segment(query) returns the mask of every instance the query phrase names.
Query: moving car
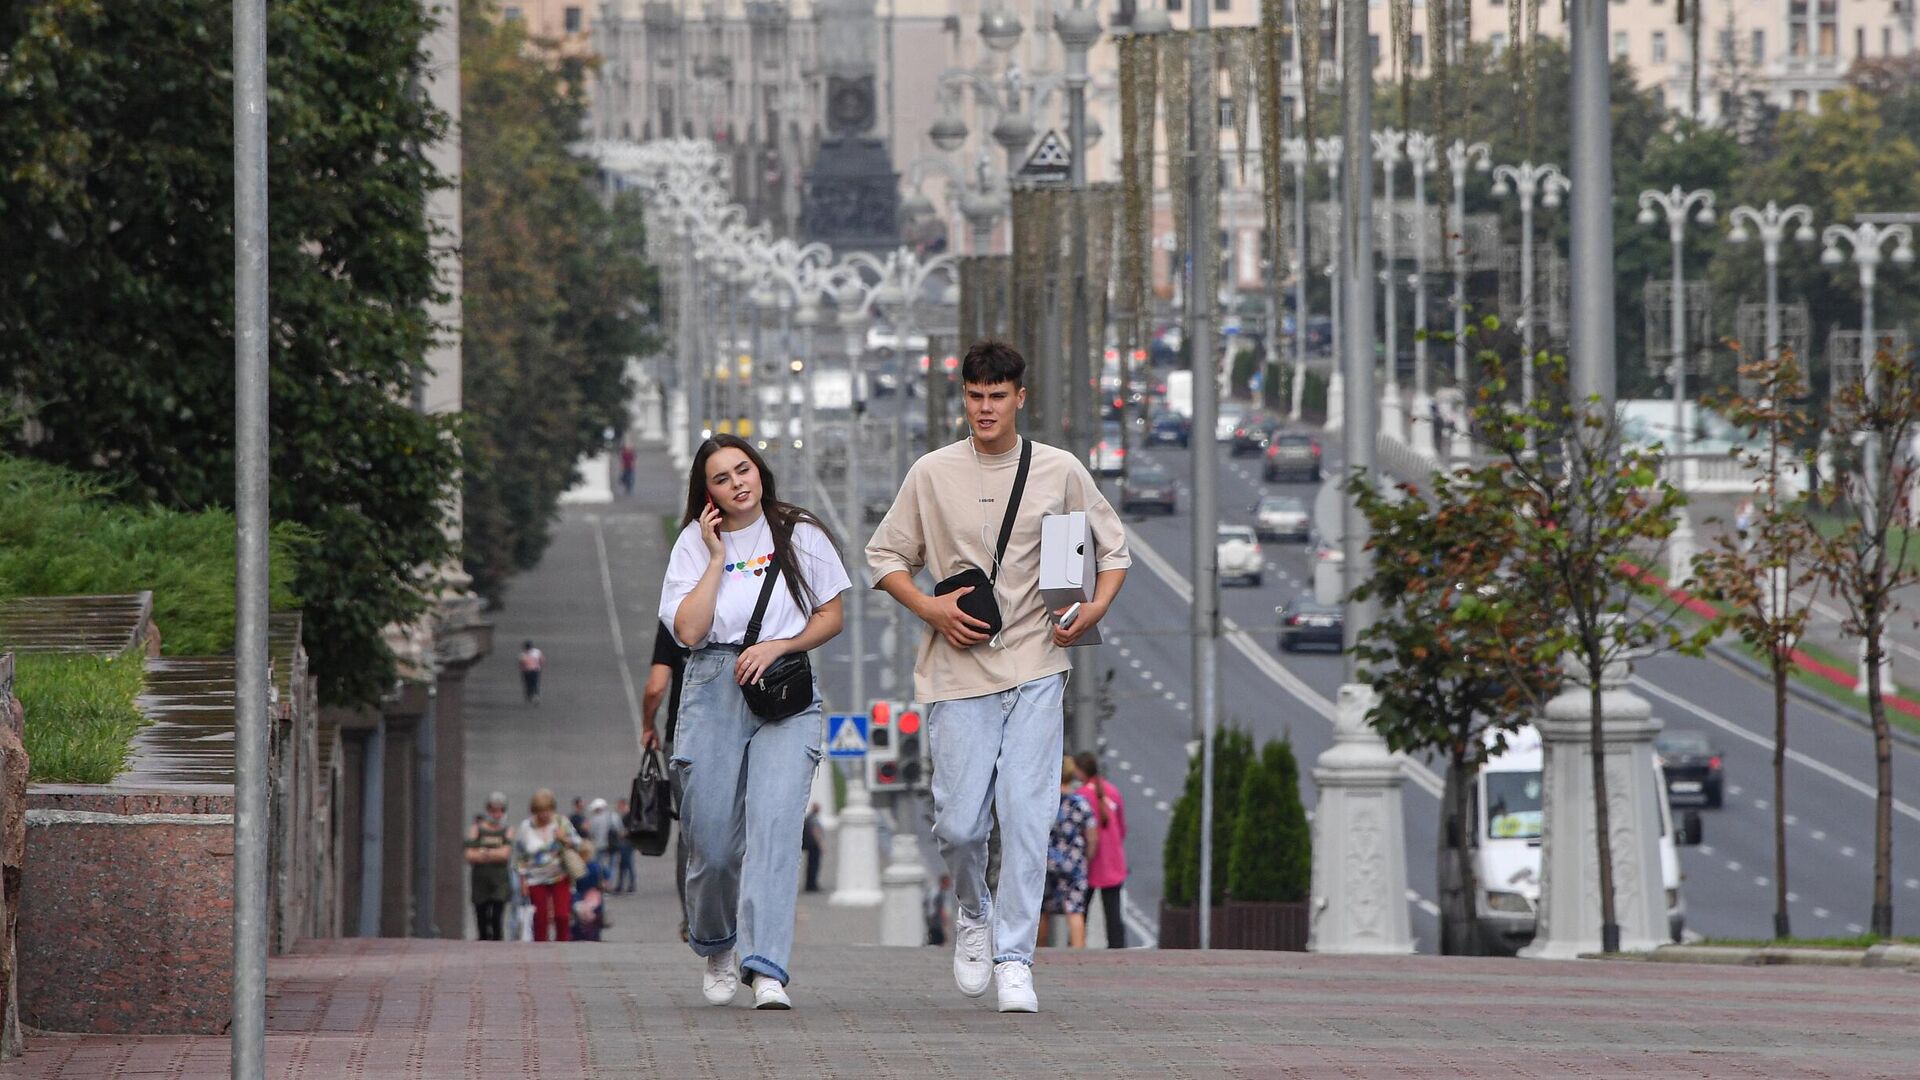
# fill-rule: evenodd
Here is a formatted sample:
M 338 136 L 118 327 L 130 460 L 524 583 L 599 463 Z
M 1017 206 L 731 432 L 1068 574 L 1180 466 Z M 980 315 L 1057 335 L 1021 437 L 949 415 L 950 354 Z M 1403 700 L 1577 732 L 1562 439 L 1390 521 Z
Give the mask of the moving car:
M 1225 443 L 1232 441 L 1235 432 L 1247 418 L 1250 410 L 1244 404 L 1224 401 L 1218 405 L 1215 434 L 1216 442 Z
M 1723 757 L 1704 734 L 1694 731 L 1670 730 L 1662 733 L 1654 741 L 1655 753 L 1665 770 L 1669 799 L 1676 803 L 1698 804 L 1717 809 L 1723 806 Z
M 1096 475 L 1106 477 L 1117 476 L 1122 472 L 1126 452 L 1122 444 L 1122 433 L 1119 423 L 1112 421 L 1103 422 L 1102 437 L 1089 454 L 1088 464 L 1090 471 Z
M 1283 429 L 1283 423 L 1278 418 L 1266 413 L 1257 413 L 1247 417 L 1234 429 L 1229 456 L 1236 457 L 1258 455 L 1266 450 L 1272 437 Z
M 1311 596 L 1303 596 L 1276 609 L 1280 625 L 1278 648 L 1284 652 L 1293 652 L 1305 645 L 1324 645 L 1339 650 L 1343 647 L 1344 618 L 1342 609 L 1336 605 L 1324 605 L 1316 602 Z
M 1216 554 L 1222 586 L 1233 580 L 1257 587 L 1263 582 L 1264 557 L 1254 529 L 1248 526 L 1220 524 L 1216 531 Z
M 1135 465 L 1122 480 L 1120 492 L 1121 511 L 1125 514 L 1148 508 L 1154 508 L 1166 515 L 1174 515 L 1177 507 L 1177 488 L 1173 477 L 1161 466 L 1147 461 Z
M 1306 541 L 1311 533 L 1310 513 L 1302 499 L 1291 496 L 1268 496 L 1261 499 L 1256 510 L 1256 531 L 1262 539 L 1284 539 Z
M 1286 478 L 1319 483 L 1322 476 L 1321 464 L 1322 452 L 1318 440 L 1305 432 L 1277 431 L 1269 439 L 1265 449 L 1262 474 L 1264 480 L 1271 482 Z
M 1191 435 L 1192 423 L 1190 418 L 1170 409 L 1163 409 L 1154 414 L 1149 429 L 1149 442 L 1155 445 L 1176 445 L 1182 448 L 1188 447 Z
M 1541 841 L 1545 822 L 1542 743 L 1538 730 L 1529 724 L 1506 736 L 1506 749 L 1486 762 L 1470 789 L 1472 862 L 1476 880 L 1475 923 L 1483 951 L 1511 955 L 1534 938 L 1541 888 Z M 1680 942 L 1687 916 L 1676 844 L 1699 844 L 1701 836 L 1698 812 L 1689 811 L 1678 834 L 1667 799 L 1657 799 L 1661 872 L 1670 939 Z M 1644 759 L 1655 772 L 1656 791 L 1664 788 L 1664 775 L 1654 754 Z M 1450 855 L 1441 862 L 1443 873 L 1453 860 Z

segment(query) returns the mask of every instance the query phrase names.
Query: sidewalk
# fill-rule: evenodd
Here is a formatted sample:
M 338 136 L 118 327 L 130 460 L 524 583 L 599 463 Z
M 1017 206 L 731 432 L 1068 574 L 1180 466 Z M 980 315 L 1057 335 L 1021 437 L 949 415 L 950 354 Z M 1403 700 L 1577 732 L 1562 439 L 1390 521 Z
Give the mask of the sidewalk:
M 1920 985 L 1909 975 L 1859 970 L 1740 968 L 1645 963 L 1327 957 L 1296 954 L 1046 951 L 1036 977 L 1045 1012 L 1005 1016 L 953 990 L 946 950 L 808 944 L 795 953 L 794 1012 L 705 1006 L 690 955 L 677 945 L 501 945 L 405 940 L 314 942 L 272 965 L 269 1077 L 592 1078 L 599 1080 L 702 1076 L 907 1077 L 1272 1077 L 1613 1077 L 1617 1076 L 1911 1078 L 1920 1048 L 1912 1018 L 1920 1003 Z M 226 1042 L 216 1038 L 42 1037 L 7 1075 L 27 1078 L 173 1077 L 188 1080 L 226 1076 Z

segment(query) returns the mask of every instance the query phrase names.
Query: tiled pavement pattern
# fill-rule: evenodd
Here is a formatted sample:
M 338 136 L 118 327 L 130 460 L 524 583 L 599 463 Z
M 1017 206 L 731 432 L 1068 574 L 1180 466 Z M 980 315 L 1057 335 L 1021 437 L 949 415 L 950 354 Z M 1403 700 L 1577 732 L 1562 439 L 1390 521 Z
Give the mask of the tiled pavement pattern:
M 1610 1077 L 1614 1076 L 1911 1078 L 1920 1072 L 1920 978 L 1877 971 L 1313 956 L 1142 951 L 1044 953 L 1037 983 L 1045 1012 L 1006 1017 L 953 991 L 945 950 L 806 946 L 796 954 L 795 1011 L 775 1014 L 704 1005 L 687 954 L 676 945 L 479 946 L 427 941 L 342 941 L 306 947 L 273 965 L 269 1052 L 273 1077 L 884 1077 L 1132 1077 Z M 226 1045 L 222 1039 L 43 1037 L 8 1077 L 225 1077 Z

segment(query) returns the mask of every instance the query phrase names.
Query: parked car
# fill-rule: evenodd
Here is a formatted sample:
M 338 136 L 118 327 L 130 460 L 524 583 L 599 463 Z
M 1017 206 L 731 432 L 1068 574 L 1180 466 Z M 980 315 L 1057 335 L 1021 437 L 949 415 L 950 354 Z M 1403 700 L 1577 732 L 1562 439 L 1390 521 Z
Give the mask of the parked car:
M 1102 437 L 1089 454 L 1088 467 L 1095 475 L 1106 477 L 1117 476 L 1122 472 L 1125 456 L 1120 425 L 1114 421 L 1103 422 Z
M 1149 429 L 1149 443 L 1156 445 L 1176 445 L 1182 448 L 1188 447 L 1191 435 L 1192 423 L 1190 418 L 1170 409 L 1163 409 L 1154 414 Z
M 1134 465 L 1123 478 L 1120 491 L 1121 509 L 1123 513 L 1131 513 L 1149 508 L 1156 509 L 1166 515 L 1173 515 L 1177 508 L 1177 485 L 1169 472 L 1157 464 L 1142 462 Z
M 1310 513 L 1304 501 L 1292 496 L 1269 496 L 1261 499 L 1256 509 L 1256 531 L 1262 539 L 1308 540 L 1311 530 Z
M 1215 436 L 1216 442 L 1226 443 L 1231 441 L 1237 428 L 1244 422 L 1250 411 L 1244 404 L 1224 401 L 1218 405 Z
M 1702 733 L 1684 730 L 1668 730 L 1655 739 L 1655 753 L 1665 771 L 1669 799 L 1675 803 L 1697 803 L 1712 809 L 1723 806 L 1723 756 Z
M 1263 582 L 1264 556 L 1254 529 L 1246 525 L 1217 525 L 1216 536 L 1216 556 L 1222 586 L 1231 580 L 1257 587 Z
M 1304 595 L 1276 609 L 1280 625 L 1278 648 L 1284 652 L 1293 652 L 1306 645 L 1331 646 L 1337 650 L 1343 647 L 1344 615 L 1341 606 L 1320 604 L 1311 597 Z
M 1236 426 L 1232 438 L 1229 456 L 1236 457 L 1258 455 L 1266 450 L 1271 439 L 1284 428 L 1283 422 L 1269 413 L 1257 413 L 1249 416 Z
M 1312 435 L 1302 432 L 1282 431 L 1274 434 L 1269 440 L 1265 450 L 1262 473 L 1264 481 L 1272 482 L 1285 478 L 1304 479 L 1310 482 L 1320 482 L 1322 475 L 1322 450 L 1317 440 Z

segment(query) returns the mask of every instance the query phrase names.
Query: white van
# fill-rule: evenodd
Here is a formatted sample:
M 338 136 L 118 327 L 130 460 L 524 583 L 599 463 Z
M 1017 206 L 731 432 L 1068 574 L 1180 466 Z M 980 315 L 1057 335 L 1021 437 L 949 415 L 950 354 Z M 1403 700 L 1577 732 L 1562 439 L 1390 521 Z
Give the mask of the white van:
M 1543 756 L 1539 731 L 1529 724 L 1508 736 L 1506 750 L 1486 763 L 1474 781 L 1470 806 L 1475 825 L 1472 859 L 1477 886 L 1474 907 L 1481 945 L 1486 952 L 1510 955 L 1529 943 L 1534 936 L 1540 893 L 1540 850 L 1542 831 Z M 1671 939 L 1681 941 L 1686 914 L 1676 842 L 1699 843 L 1698 814 L 1688 814 L 1685 837 L 1676 834 L 1668 800 L 1658 798 L 1661 867 Z M 1656 775 L 1655 792 L 1665 793 L 1664 776 Z M 1649 752 L 1647 764 L 1659 774 L 1660 766 Z

